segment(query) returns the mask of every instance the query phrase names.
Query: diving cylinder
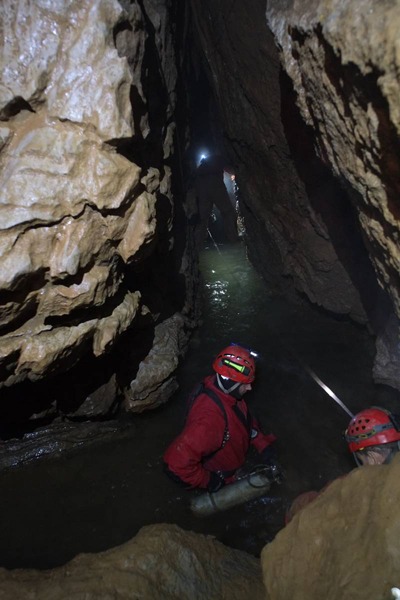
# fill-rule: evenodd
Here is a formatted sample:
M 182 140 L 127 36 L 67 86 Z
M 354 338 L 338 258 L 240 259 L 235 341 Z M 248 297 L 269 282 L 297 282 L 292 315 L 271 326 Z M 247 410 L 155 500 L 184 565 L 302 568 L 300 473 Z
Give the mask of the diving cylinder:
M 191 511 L 198 516 L 208 516 L 214 513 L 226 510 L 232 507 L 262 495 L 268 491 L 271 485 L 271 481 L 265 472 L 254 472 L 242 479 L 227 485 L 214 493 L 204 493 L 194 498 L 191 502 Z

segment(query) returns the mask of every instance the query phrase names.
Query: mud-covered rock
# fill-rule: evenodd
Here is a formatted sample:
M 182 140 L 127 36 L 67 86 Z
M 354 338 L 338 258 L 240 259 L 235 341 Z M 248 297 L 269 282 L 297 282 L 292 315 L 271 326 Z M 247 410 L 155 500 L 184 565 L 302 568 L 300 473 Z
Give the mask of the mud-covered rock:
M 347 476 L 332 483 L 317 499 L 301 510 L 277 536 L 274 541 L 263 549 L 261 557 L 264 581 L 268 596 L 272 600 L 285 600 L 292 597 L 298 600 L 317 600 L 321 598 L 332 600 L 390 600 L 392 587 L 399 587 L 400 533 L 400 456 L 389 466 L 369 466 L 356 469 Z
M 150 600 L 205 600 L 229 598 L 233 600 L 265 599 L 259 560 L 241 551 L 230 549 L 211 537 L 184 531 L 175 525 L 153 525 L 142 528 L 135 538 L 123 545 L 98 554 L 81 554 L 64 566 L 48 571 L 18 570 L 8 571 L 0 568 L 0 600 L 28 597 L 32 600 L 59 600 L 67 598 L 83 597 L 87 600 L 145 599 Z

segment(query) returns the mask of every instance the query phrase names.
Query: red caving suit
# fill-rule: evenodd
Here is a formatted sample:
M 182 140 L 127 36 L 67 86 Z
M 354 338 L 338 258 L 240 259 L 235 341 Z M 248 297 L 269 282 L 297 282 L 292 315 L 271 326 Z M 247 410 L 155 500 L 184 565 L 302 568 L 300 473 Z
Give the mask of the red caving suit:
M 244 399 L 238 400 L 221 390 L 216 383 L 216 375 L 211 375 L 204 380 L 203 385 L 212 390 L 219 398 L 226 412 L 229 439 L 222 448 L 226 424 L 223 412 L 213 399 L 203 392 L 194 401 L 189 411 L 183 431 L 177 436 L 164 453 L 164 460 L 169 470 L 181 480 L 192 487 L 206 488 L 210 478 L 210 472 L 217 471 L 227 472 L 231 474 L 243 465 L 251 443 L 260 453 L 277 438 L 272 434 L 266 435 L 262 433 L 256 420 L 248 415 L 248 408 Z M 243 416 L 243 422 L 235 413 L 234 408 L 235 404 Z M 234 481 L 232 477 L 226 477 L 226 482 Z M 206 457 L 215 452 L 210 458 Z

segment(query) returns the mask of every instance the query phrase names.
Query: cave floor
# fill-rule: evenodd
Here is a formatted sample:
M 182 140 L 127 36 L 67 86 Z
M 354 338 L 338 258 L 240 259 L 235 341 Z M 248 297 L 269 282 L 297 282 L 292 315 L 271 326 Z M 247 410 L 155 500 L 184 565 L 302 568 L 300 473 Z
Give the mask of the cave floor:
M 265 286 L 248 261 L 242 244 L 206 248 L 201 257 L 201 267 L 204 278 L 205 309 L 203 322 L 191 341 L 188 353 L 179 371 L 180 389 L 168 404 L 154 411 L 133 417 L 121 435 L 70 454 L 43 460 L 0 474 L 0 565 L 8 568 L 25 567 L 47 568 L 62 564 L 80 552 L 98 552 L 122 543 L 134 536 L 142 526 L 154 523 L 175 523 L 186 529 L 212 535 L 227 545 L 258 555 L 263 547 L 283 527 L 286 508 L 297 494 L 312 489 L 320 489 L 329 481 L 354 468 L 341 436 L 350 418 L 307 374 L 296 357 L 310 366 L 354 413 L 373 403 L 393 409 L 399 402 L 399 394 L 388 388 L 374 385 L 371 376 L 375 342 L 365 329 L 315 310 L 305 303 L 294 306 L 270 296 Z M 267 495 L 212 517 L 198 518 L 190 513 L 189 502 L 193 494 L 176 486 L 162 472 L 162 452 L 182 426 L 187 394 L 195 383 L 210 373 L 210 364 L 215 353 L 230 342 L 239 342 L 259 352 L 256 382 L 247 399 L 267 431 L 272 431 L 279 437 L 276 445 L 286 480 L 280 485 L 274 484 Z

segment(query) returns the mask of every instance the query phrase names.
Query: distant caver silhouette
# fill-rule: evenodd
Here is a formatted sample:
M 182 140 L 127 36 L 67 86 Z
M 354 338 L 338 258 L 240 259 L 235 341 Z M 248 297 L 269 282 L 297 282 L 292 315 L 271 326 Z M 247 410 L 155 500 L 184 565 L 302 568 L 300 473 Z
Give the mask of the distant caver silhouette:
M 223 220 L 225 236 L 228 242 L 236 242 L 239 240 L 237 228 L 237 215 L 234 207 L 230 199 L 223 179 L 225 166 L 223 158 L 219 155 L 213 155 L 203 158 L 196 171 L 194 185 L 198 206 L 198 211 L 199 219 L 195 231 L 196 243 L 199 248 L 203 246 L 207 233 L 208 221 L 214 205 L 217 207 Z

